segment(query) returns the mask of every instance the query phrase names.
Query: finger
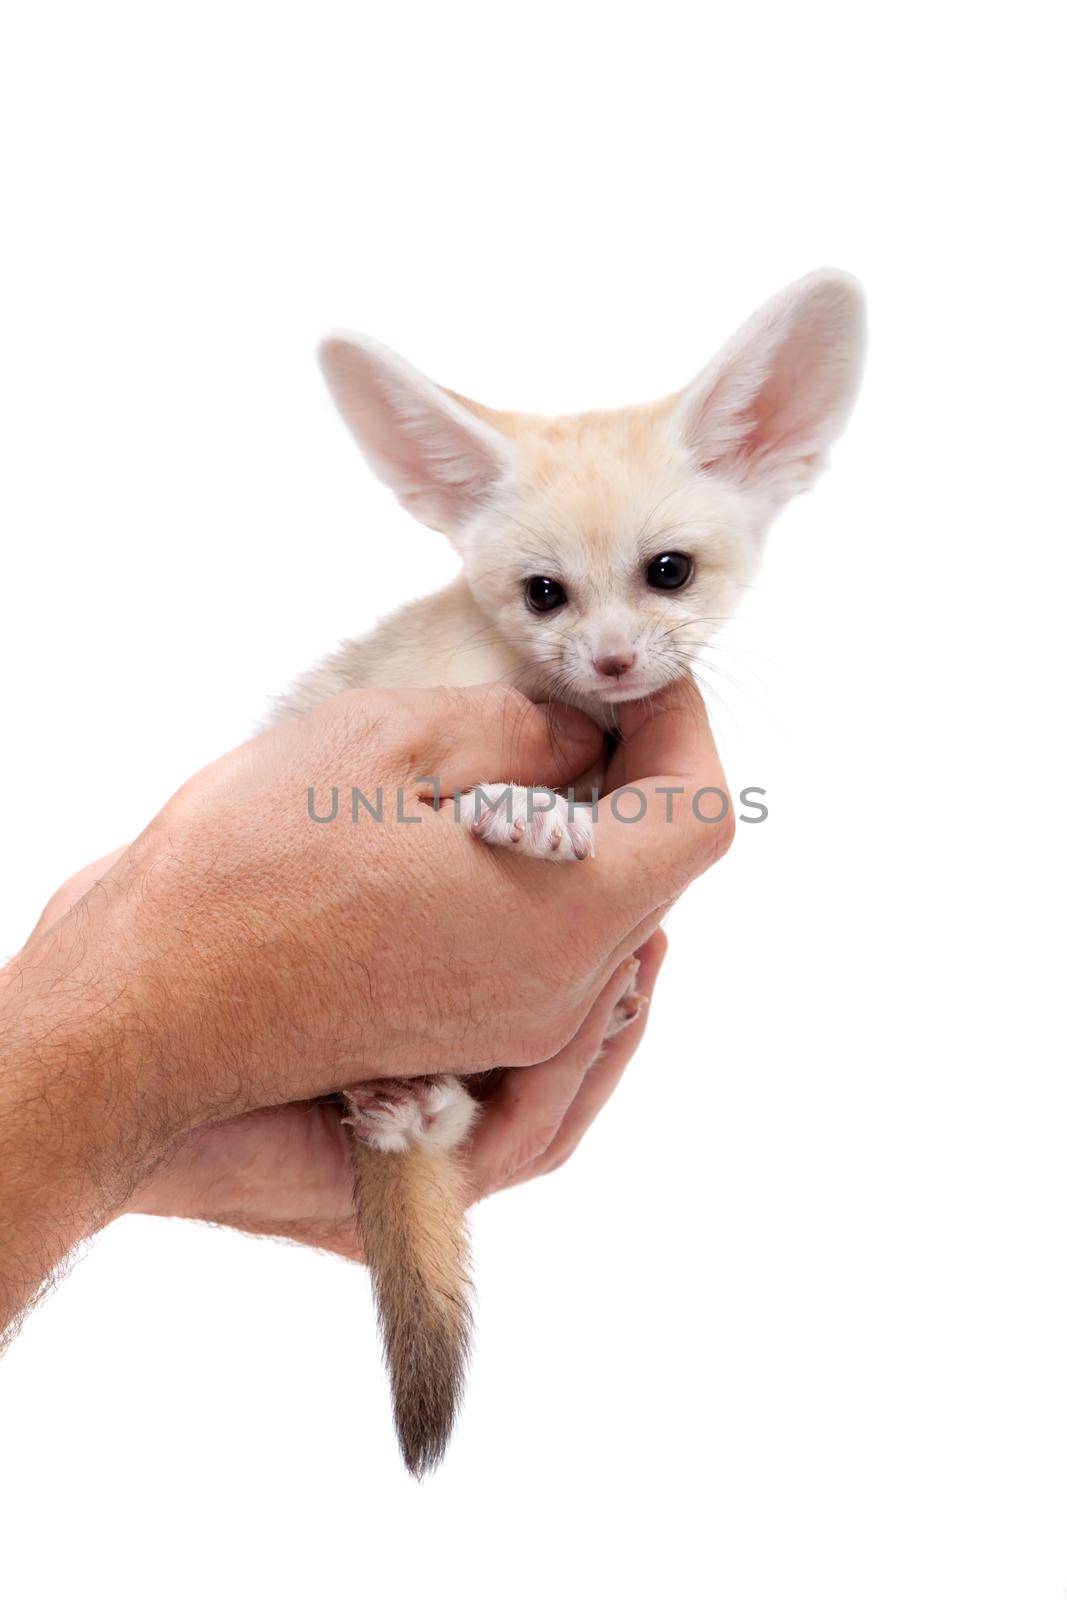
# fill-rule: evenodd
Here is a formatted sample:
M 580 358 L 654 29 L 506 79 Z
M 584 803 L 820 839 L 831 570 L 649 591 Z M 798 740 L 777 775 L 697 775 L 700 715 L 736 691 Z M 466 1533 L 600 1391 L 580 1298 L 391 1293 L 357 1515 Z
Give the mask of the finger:
M 638 964 L 629 958 L 616 970 L 573 1039 L 556 1056 L 537 1065 L 509 1070 L 486 1104 L 471 1140 L 469 1170 L 472 1201 L 505 1185 L 517 1171 L 539 1156 L 551 1143 L 588 1070 L 597 1056 L 613 1009 L 637 973 Z
M 262 1109 L 193 1130 L 129 1197 L 124 1208 L 129 1213 L 190 1217 L 244 1226 L 251 1217 L 267 1232 L 293 1221 L 319 1226 L 347 1223 L 352 1215 L 352 1188 L 349 1144 L 337 1105 L 328 1100 L 292 1103 Z
M 641 949 L 660 928 L 664 919 L 676 901 L 672 899 L 664 902 L 646 915 L 616 943 L 610 955 L 590 978 L 585 1005 L 578 1004 L 574 1016 L 574 1038 L 587 1019 L 591 1007 L 596 1002 L 592 998 L 602 995 L 606 983 L 612 982 L 612 976 L 623 964 L 639 955 Z
M 361 1265 L 367 1262 L 354 1218 L 343 1223 L 331 1223 L 305 1222 L 298 1219 L 271 1225 L 261 1224 L 252 1219 L 224 1224 L 242 1232 L 279 1239 L 288 1239 L 296 1243 L 336 1255 Z
M 556 788 L 567 784 L 589 769 L 601 755 L 604 734 L 591 720 L 567 705 L 536 705 L 516 690 L 495 685 L 462 690 L 413 693 L 404 697 L 408 710 L 402 726 L 391 728 L 391 738 L 401 739 L 404 758 L 412 778 L 429 777 L 438 780 L 443 795 L 484 782 L 503 781 Z
M 674 896 L 723 854 L 733 838 L 734 822 L 725 777 L 700 695 L 690 679 L 678 680 L 648 702 L 619 707 L 620 745 L 608 773 L 609 792 L 599 802 L 596 831 L 596 875 L 611 882 L 622 896 L 651 895 L 661 904 Z
M 223 1123 L 195 1130 L 131 1196 L 123 1209 L 128 1213 L 188 1217 L 254 1235 L 284 1238 L 358 1262 L 365 1260 L 353 1207 L 350 1153 L 339 1110 L 329 1102 L 303 1102 L 247 1113 Z
M 597 1059 L 586 1074 L 551 1143 L 540 1158 L 511 1181 L 516 1183 L 554 1171 L 570 1157 L 614 1091 L 641 1041 L 647 1024 L 649 1005 L 667 949 L 667 938 L 659 929 L 639 952 L 641 965 L 637 985 L 638 993 L 646 1003 L 630 1025 L 606 1042 Z

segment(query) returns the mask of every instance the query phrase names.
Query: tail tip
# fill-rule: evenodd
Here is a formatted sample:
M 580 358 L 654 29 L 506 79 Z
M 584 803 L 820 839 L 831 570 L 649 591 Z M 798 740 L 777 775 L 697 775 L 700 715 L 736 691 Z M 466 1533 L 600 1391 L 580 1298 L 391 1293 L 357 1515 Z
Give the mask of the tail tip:
M 444 1458 L 452 1431 L 452 1418 L 442 1426 L 429 1429 L 422 1427 L 411 1427 L 398 1422 L 397 1433 L 405 1468 L 416 1481 L 421 1482 L 435 1471 Z

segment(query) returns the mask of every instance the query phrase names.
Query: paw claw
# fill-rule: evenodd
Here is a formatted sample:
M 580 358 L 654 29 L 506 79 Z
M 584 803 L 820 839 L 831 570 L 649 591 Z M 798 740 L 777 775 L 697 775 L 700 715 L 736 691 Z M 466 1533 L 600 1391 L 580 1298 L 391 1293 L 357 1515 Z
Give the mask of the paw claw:
M 522 854 L 545 859 L 582 861 L 594 854 L 592 823 L 588 810 L 574 808 L 564 797 L 502 784 L 482 787 L 461 798 L 459 805 L 459 817 L 474 835 L 492 845 L 512 847 Z

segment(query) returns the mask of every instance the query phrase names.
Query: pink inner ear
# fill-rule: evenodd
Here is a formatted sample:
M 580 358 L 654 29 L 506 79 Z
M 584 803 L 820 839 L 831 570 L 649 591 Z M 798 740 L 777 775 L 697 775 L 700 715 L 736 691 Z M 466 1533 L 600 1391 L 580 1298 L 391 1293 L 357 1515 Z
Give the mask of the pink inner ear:
M 853 286 L 833 279 L 813 286 L 792 300 L 788 293 L 756 315 L 695 387 L 685 431 L 687 440 L 705 470 L 729 473 L 745 479 L 781 477 L 789 493 L 804 486 L 843 424 L 856 384 L 860 343 L 861 304 Z
M 419 503 L 424 511 L 439 504 L 458 517 L 471 511 L 499 472 L 501 460 L 484 441 L 428 398 L 390 382 L 389 375 L 375 373 L 372 382 L 378 401 L 373 426 L 379 453 L 388 460 L 395 476 L 395 487 L 403 500 Z
M 751 427 L 745 442 L 753 459 L 775 453 L 797 462 L 813 462 L 821 451 L 825 429 L 836 418 L 847 376 L 832 322 L 816 315 L 805 319 L 775 352 L 767 378 L 755 395 L 751 411 Z
M 476 510 L 508 464 L 504 439 L 496 440 L 491 425 L 465 412 L 460 403 L 391 352 L 369 340 L 341 337 L 324 348 L 324 366 L 336 401 L 371 465 L 413 514 L 442 531 L 453 532 Z

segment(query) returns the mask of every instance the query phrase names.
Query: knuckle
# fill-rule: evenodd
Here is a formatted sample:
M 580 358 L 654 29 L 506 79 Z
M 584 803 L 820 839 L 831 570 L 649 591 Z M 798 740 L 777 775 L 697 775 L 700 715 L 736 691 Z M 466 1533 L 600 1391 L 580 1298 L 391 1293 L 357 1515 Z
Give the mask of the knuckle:
M 530 1066 L 552 1059 L 569 1043 L 575 1031 L 569 1020 L 552 1019 L 541 1021 L 527 1028 L 517 1041 L 516 1048 L 511 1051 L 511 1063 L 518 1066 Z
M 546 1041 L 545 1033 L 538 1031 L 529 1031 L 518 1038 L 508 1051 L 509 1064 L 520 1067 L 532 1066 L 550 1058 L 555 1052 Z
M 508 1020 L 508 1024 L 497 1032 L 493 1048 L 497 1058 L 510 1066 L 521 1067 L 532 1065 L 542 1059 L 538 1052 L 537 1031 L 528 1018 L 512 1015 Z
M 701 854 L 703 869 L 709 868 L 722 858 L 733 844 L 736 833 L 736 819 L 732 804 L 723 819 L 701 828 Z
M 555 1056 L 572 1043 L 585 1015 L 572 1016 L 566 1015 L 553 1023 L 546 1031 L 545 1058 L 550 1058 Z
M 509 1158 L 509 1175 L 513 1177 L 518 1173 L 535 1165 L 539 1166 L 555 1132 L 555 1127 L 534 1124 L 517 1139 Z
M 571 1141 L 565 1146 L 552 1152 L 551 1156 L 542 1164 L 541 1175 L 546 1176 L 557 1171 L 570 1161 L 576 1151 L 576 1144 Z

